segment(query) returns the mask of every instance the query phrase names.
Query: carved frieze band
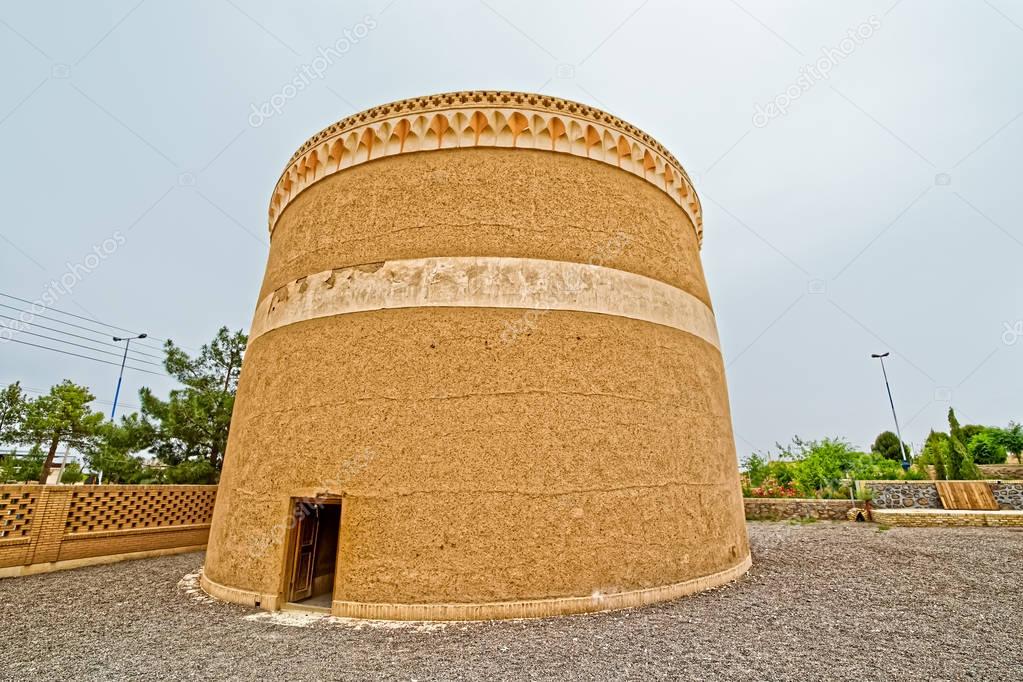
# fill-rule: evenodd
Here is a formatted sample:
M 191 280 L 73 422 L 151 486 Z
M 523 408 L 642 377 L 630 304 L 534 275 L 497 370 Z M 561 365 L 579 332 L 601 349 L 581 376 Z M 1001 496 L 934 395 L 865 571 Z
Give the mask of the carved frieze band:
M 675 158 L 647 134 L 609 114 L 585 105 L 546 96 L 495 92 L 465 92 L 395 102 L 349 117 L 326 129 L 304 144 L 280 177 L 270 202 L 269 219 L 271 234 L 282 211 L 302 190 L 324 177 L 377 158 L 411 152 L 473 147 L 538 149 L 575 155 L 610 164 L 643 178 L 665 192 L 687 212 L 702 242 L 702 207 L 687 175 Z
M 393 261 L 324 271 L 306 276 L 277 289 L 258 304 L 250 335 L 250 342 L 275 329 L 309 319 L 385 309 L 424 307 L 475 307 L 588 312 L 630 318 L 675 328 L 694 335 L 721 349 L 712 310 L 690 293 L 648 277 L 598 265 L 523 258 L 477 257 L 441 257 Z

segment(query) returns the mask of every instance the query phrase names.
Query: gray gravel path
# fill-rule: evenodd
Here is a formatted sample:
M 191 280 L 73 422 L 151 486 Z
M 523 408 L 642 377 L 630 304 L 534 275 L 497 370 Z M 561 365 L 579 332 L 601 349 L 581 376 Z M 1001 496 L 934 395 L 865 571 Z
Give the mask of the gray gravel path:
M 368 679 L 556 679 L 560 680 L 667 679 L 919 680 L 944 679 L 1021 680 L 1023 669 L 1023 531 L 1008 529 L 879 529 L 876 525 L 837 523 L 751 523 L 755 566 L 747 577 L 730 586 L 668 604 L 614 613 L 532 621 L 430 625 L 365 625 L 319 619 L 303 627 L 285 626 L 266 614 L 195 597 L 177 584 L 201 565 L 201 554 L 180 555 L 0 581 L 0 680 L 172 679 L 289 680 Z

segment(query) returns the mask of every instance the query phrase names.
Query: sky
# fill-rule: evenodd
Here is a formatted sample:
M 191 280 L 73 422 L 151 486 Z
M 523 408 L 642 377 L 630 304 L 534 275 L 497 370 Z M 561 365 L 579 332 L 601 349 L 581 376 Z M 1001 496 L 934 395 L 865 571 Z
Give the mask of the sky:
M 998 424 L 1023 420 L 1023 193 L 1019 188 L 1023 141 L 1023 2 L 1018 0 L 686 1 L 381 0 L 285 3 L 266 0 L 0 2 L 0 305 L 0 337 L 0 379 L 39 392 L 66 378 L 90 387 L 105 412 L 113 398 L 121 352 L 109 336 L 143 331 L 151 337 L 132 344 L 132 359 L 125 374 L 120 412 L 137 409 L 140 386 L 166 392 L 174 383 L 158 367 L 161 341 L 169 338 L 193 351 L 223 326 L 248 331 L 268 249 L 267 206 L 276 179 L 294 150 L 316 131 L 354 112 L 393 100 L 448 91 L 478 89 L 541 92 L 598 106 L 644 129 L 670 149 L 688 171 L 703 202 L 705 236 L 702 254 L 723 346 L 739 457 L 791 438 L 843 437 L 863 449 L 893 422 L 880 367 L 870 354 L 890 351 L 887 369 L 904 438 L 920 446 L 931 428 L 942 428 L 950 404 L 964 423 Z M 326 48 L 343 50 L 299 91 L 287 88 Z M 48 304 L 30 326 L 15 321 L 29 305 L 17 299 Z M 36 347 L 29 343 L 86 355 L 90 360 Z

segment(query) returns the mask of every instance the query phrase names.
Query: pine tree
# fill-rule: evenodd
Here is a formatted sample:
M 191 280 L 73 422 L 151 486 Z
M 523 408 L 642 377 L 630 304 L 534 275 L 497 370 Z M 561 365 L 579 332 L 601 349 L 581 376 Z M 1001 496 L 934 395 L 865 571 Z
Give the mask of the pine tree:
M 949 439 L 949 461 L 946 473 L 949 480 L 967 480 L 980 478 L 980 473 L 973 461 L 968 449 L 963 441 L 964 433 L 951 407 L 948 414 L 950 428 Z

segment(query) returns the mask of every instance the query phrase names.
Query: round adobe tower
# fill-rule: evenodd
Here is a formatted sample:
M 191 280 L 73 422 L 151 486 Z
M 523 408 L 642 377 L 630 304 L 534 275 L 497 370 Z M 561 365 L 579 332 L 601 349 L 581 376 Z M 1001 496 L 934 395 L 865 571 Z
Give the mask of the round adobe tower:
M 275 610 L 288 602 L 314 603 L 342 616 L 396 619 L 476 619 L 545 616 L 643 605 L 717 586 L 745 573 L 750 563 L 722 358 L 700 259 L 701 207 L 691 183 L 676 159 L 644 132 L 598 109 L 548 96 L 500 92 L 464 92 L 399 101 L 352 116 L 318 133 L 298 150 L 275 188 L 270 208 L 271 249 L 244 362 L 202 583 L 213 596 Z

